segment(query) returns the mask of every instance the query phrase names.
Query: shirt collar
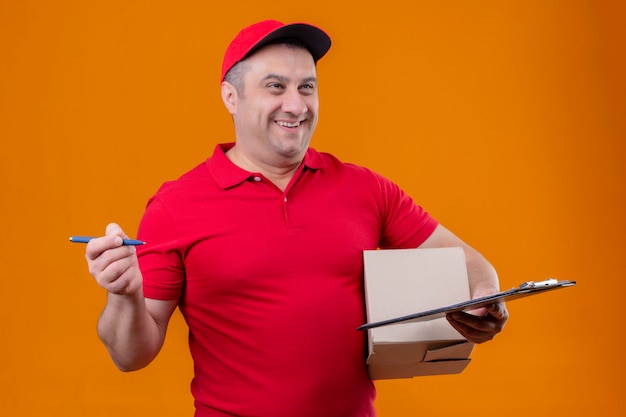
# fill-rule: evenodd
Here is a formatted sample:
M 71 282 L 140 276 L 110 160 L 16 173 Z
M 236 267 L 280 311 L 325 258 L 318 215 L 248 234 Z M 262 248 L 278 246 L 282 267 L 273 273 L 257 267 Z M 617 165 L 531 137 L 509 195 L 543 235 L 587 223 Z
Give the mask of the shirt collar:
M 236 143 L 225 143 L 216 145 L 213 155 L 206 161 L 206 165 L 210 173 L 218 184 L 218 185 L 224 189 L 230 188 L 240 184 L 245 181 L 254 176 L 254 173 L 245 170 L 237 166 L 228 159 L 226 152 L 233 147 Z M 326 164 L 321 155 L 315 149 L 308 148 L 303 159 L 302 167 L 312 170 L 316 170 L 324 168 Z

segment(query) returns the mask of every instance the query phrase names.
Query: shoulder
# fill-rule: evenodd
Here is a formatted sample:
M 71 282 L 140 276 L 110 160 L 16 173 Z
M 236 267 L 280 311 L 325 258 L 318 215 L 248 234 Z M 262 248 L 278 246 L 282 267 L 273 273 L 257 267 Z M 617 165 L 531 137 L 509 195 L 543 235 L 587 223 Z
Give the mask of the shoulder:
M 351 188 L 374 194 L 384 198 L 390 194 L 402 193 L 402 191 L 397 184 L 382 174 L 366 166 L 350 162 L 345 162 L 331 154 L 319 152 L 320 155 L 326 163 L 324 168 L 329 171 L 330 176 L 341 179 L 349 184 Z
M 207 189 L 206 185 L 211 182 L 211 178 L 206 163 L 201 163 L 174 180 L 165 181 L 150 199 L 148 205 L 157 199 L 173 200 L 175 201 L 186 195 L 189 195 L 189 193 Z
M 378 181 L 379 179 L 386 180 L 383 176 L 365 166 L 350 162 L 343 161 L 339 157 L 327 152 L 321 152 L 314 149 L 309 149 L 305 163 L 310 162 L 311 163 L 310 167 L 333 172 L 338 172 L 347 175 L 355 176 L 364 179 L 368 179 Z

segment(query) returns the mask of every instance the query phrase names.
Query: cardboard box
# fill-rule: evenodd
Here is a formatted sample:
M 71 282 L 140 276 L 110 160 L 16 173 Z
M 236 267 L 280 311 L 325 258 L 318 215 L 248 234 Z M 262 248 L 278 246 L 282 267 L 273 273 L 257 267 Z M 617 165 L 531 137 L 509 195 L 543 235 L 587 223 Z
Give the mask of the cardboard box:
M 430 248 L 426 249 L 401 249 L 364 251 L 366 309 L 368 322 L 380 321 L 468 300 L 470 295 L 464 254 L 462 248 Z M 419 376 L 461 373 L 469 363 L 474 344 L 467 341 L 443 318 L 424 322 L 392 324 L 368 330 L 369 353 L 367 361 L 370 378 L 375 379 L 408 378 Z

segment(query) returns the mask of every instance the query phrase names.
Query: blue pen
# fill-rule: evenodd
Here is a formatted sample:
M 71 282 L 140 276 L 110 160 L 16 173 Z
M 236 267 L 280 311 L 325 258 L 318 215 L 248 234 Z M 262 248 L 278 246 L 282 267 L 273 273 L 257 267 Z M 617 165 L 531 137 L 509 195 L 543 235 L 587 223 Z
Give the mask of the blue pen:
M 95 238 L 93 237 L 79 236 L 73 236 L 69 238 L 70 241 L 76 243 L 87 243 L 91 240 Z M 136 246 L 143 245 L 146 243 L 144 241 L 132 239 L 123 239 L 123 241 L 122 245 L 132 246 Z

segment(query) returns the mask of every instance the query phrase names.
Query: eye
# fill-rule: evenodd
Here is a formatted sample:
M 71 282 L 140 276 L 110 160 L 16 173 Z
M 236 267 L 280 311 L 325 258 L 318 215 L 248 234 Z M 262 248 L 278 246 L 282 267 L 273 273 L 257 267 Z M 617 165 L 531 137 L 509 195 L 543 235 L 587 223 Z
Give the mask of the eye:
M 276 82 L 271 82 L 266 85 L 267 88 L 272 89 L 282 89 L 283 87 L 284 86 L 280 83 Z
M 307 83 L 302 85 L 301 85 L 299 89 L 305 94 L 313 94 L 313 93 L 315 90 L 315 85 L 312 83 Z

